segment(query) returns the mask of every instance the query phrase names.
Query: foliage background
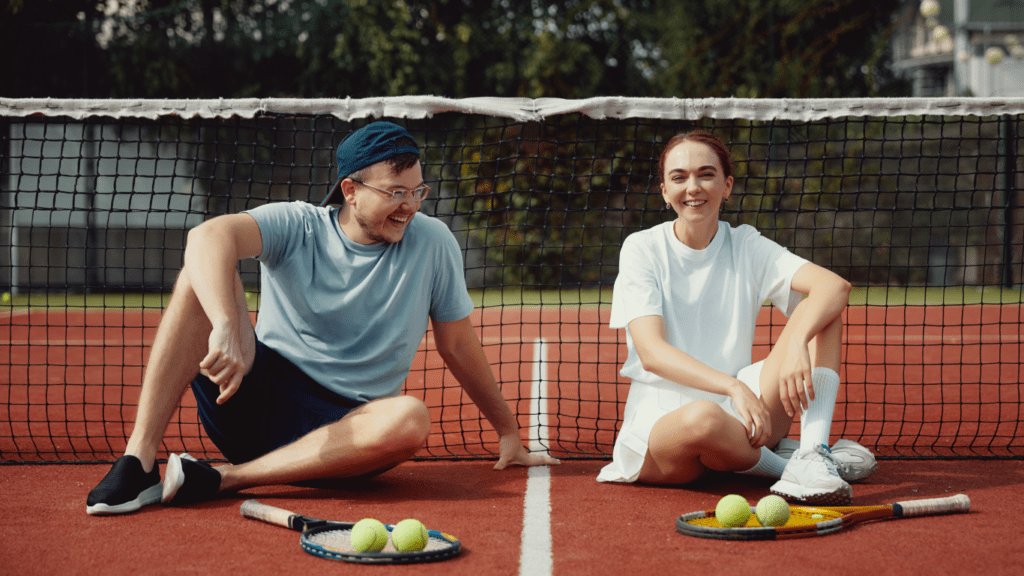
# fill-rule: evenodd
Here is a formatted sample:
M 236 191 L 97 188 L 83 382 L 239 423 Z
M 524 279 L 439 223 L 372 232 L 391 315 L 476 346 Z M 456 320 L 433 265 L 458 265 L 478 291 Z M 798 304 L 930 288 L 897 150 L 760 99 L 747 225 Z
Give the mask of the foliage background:
M 899 96 L 908 94 L 908 84 L 892 75 L 889 39 L 901 0 L 527 0 L 6 0 L 0 15 L 0 96 L 73 98 L 364 97 L 411 95 L 585 98 L 597 96 L 782 98 Z M 451 210 L 452 223 L 466 244 L 471 283 L 539 288 L 607 285 L 615 278 L 618 250 L 626 234 L 673 217 L 661 203 L 655 167 L 661 144 L 676 132 L 698 126 L 715 131 L 732 145 L 740 200 L 722 214 L 732 224 L 750 223 L 779 242 L 863 285 L 924 285 L 934 250 L 951 248 L 972 271 L 955 282 L 993 283 L 990 252 L 1002 250 L 999 125 L 990 123 L 952 128 L 935 119 L 798 123 L 592 121 L 578 114 L 534 123 L 469 117 L 433 124 L 406 122 L 426 146 L 425 161 L 438 193 L 425 211 Z M 360 124 L 266 118 L 203 128 L 194 122 L 146 128 L 183 142 L 196 160 L 193 204 L 201 218 L 245 208 L 254 189 L 288 190 L 288 197 L 314 200 L 331 180 L 332 148 L 341 135 Z M 942 175 L 939 158 L 957 156 L 974 165 L 975 175 Z M 918 158 L 921 177 L 903 176 L 907 159 Z M 308 167 L 306 176 L 280 173 L 298 165 Z M 294 149 L 296 134 L 314 139 Z M 990 246 L 973 255 L 969 246 Z
M 0 40 L 6 57 L 0 60 L 1 95 L 11 97 L 188 98 L 241 97 L 354 97 L 429 94 L 458 98 L 478 96 L 587 98 L 592 96 L 763 97 L 813 97 L 899 95 L 906 92 L 906 84 L 893 78 L 887 44 L 899 0 L 520 0 L 146 0 L 6 0 L 0 18 Z

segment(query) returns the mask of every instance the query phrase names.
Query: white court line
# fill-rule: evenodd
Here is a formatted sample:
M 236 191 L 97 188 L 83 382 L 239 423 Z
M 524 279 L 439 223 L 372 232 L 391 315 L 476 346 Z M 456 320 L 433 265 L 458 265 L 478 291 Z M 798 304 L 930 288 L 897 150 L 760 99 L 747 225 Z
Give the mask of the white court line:
M 550 526 L 550 472 L 547 465 L 529 468 L 524 505 L 524 516 L 521 546 L 520 568 L 519 572 L 520 576 L 550 576 L 552 572 L 552 540 Z
M 550 576 L 552 572 L 552 543 L 550 513 L 550 471 L 547 465 L 529 468 L 524 503 L 523 528 L 521 540 L 520 576 Z M 537 437 L 530 440 L 530 450 L 536 452 L 547 452 L 543 444 L 547 439 L 548 432 L 547 397 L 547 346 L 545 340 L 540 338 L 534 342 L 534 358 L 532 376 L 530 411 L 531 416 L 530 430 L 537 429 Z
M 542 443 L 547 440 L 548 432 L 547 395 L 547 343 L 543 338 L 539 338 L 534 342 L 533 353 L 532 378 L 530 408 L 530 430 L 536 428 L 537 432 L 536 438 L 531 438 L 529 446 L 530 450 L 536 452 L 542 452 L 548 450 Z

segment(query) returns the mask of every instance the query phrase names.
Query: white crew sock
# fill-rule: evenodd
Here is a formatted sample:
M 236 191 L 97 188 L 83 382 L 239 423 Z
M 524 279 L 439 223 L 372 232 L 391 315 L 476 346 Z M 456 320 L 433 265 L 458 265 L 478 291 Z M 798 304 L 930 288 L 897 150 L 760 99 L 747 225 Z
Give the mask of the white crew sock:
M 768 477 L 776 479 L 780 479 L 788 461 L 775 453 L 766 447 L 762 447 L 760 458 L 755 466 L 739 473 Z
M 801 417 L 801 423 L 800 448 L 804 450 L 812 449 L 821 445 L 830 446 L 829 439 L 834 410 L 840 383 L 839 375 L 833 369 L 822 367 L 812 368 L 812 375 L 815 397 Z

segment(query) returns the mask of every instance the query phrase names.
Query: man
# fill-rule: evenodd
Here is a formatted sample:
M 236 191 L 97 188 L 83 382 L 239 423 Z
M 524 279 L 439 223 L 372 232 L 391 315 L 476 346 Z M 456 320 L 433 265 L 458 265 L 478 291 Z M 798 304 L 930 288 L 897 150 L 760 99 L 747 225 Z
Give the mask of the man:
M 341 208 L 318 208 L 303 202 L 269 204 L 242 213 L 215 218 L 190 231 L 182 269 L 155 338 L 140 397 L 138 415 L 124 454 L 87 498 L 88 514 L 122 514 L 156 502 L 178 506 L 254 486 L 374 476 L 408 459 L 424 446 L 432 423 L 422 400 L 399 394 L 429 319 L 439 355 L 500 436 L 497 469 L 558 463 L 548 456 L 528 453 L 521 442 L 517 422 L 502 397 L 469 316 L 473 308 L 464 283 L 461 254 L 453 235 L 442 222 L 416 212 L 429 189 L 424 183 L 417 145 L 405 128 L 378 121 L 348 135 L 337 147 L 338 180 L 323 204 L 342 203 Z M 206 433 L 232 464 L 214 468 L 184 455 L 170 455 L 162 483 L 154 460 L 167 425 L 186 386 L 191 384 Z M 256 329 L 252 328 L 236 263 L 242 258 L 258 258 L 262 271 L 262 302 Z

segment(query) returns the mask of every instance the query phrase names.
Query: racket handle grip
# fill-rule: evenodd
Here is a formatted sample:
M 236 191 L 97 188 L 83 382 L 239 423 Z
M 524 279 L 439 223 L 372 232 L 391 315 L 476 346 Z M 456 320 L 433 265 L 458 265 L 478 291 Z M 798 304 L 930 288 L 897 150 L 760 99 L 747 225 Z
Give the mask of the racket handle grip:
M 292 512 L 279 508 L 263 504 L 254 499 L 245 500 L 241 505 L 240 510 L 242 516 L 251 519 L 257 520 L 287 528 L 291 528 L 290 519 L 294 514 Z
M 970 499 L 964 493 L 949 497 L 906 501 L 897 503 L 901 512 L 898 515 L 905 517 L 960 512 L 967 512 L 970 508 Z

